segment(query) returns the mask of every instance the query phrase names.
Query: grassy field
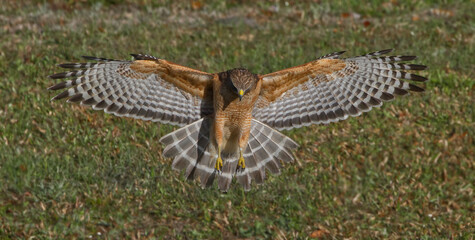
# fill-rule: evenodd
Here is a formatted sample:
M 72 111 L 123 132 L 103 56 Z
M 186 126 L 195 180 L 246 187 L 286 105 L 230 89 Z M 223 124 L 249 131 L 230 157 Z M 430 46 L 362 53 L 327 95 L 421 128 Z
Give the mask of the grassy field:
M 1 1 L 0 11 L 0 239 L 93 238 L 167 239 L 228 238 L 270 239 L 345 238 L 473 239 L 475 234 L 474 165 L 475 145 L 474 80 L 475 4 L 471 1 L 373 1 L 366 3 L 354 0 L 331 5 L 325 1 L 272 1 L 256 4 L 251 1 L 169 1 L 158 4 L 146 1 L 120 1 L 66 1 Z M 174 129 L 170 126 L 117 117 L 63 102 L 49 102 L 55 94 L 45 89 L 58 81 L 46 77 L 61 70 L 55 64 L 80 60 L 81 55 L 93 55 L 110 58 L 130 59 L 129 53 L 145 53 L 208 72 L 216 72 L 242 66 L 256 73 L 267 73 L 307 62 L 327 53 L 343 50 L 350 56 L 395 47 L 395 54 L 418 55 L 416 62 L 430 67 L 420 74 L 430 79 L 424 85 L 426 92 L 403 97 L 359 117 L 328 125 L 313 126 L 285 132 L 302 146 L 296 153 L 298 162 L 286 165 L 280 176 L 269 176 L 265 183 L 245 193 L 236 182 L 227 194 L 220 193 L 215 187 L 202 190 L 197 182 L 185 180 L 182 174 L 171 170 L 171 159 L 162 159 L 160 137 Z

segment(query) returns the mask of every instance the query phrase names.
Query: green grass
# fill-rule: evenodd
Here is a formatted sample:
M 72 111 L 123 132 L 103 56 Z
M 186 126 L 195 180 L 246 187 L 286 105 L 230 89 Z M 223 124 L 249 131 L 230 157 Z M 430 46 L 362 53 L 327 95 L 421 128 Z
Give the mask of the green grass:
M 280 239 L 309 238 L 319 235 L 329 238 L 404 238 L 415 239 L 452 238 L 473 239 L 475 222 L 473 185 L 475 181 L 474 160 L 475 113 L 473 96 L 475 71 L 473 71 L 475 7 L 471 1 L 372 1 L 368 3 L 353 1 L 332 5 L 310 1 L 299 3 L 238 1 L 210 1 L 194 7 L 188 2 L 123 1 L 84 1 L 80 3 L 56 1 L 6 2 L 0 8 L 0 238 L 110 238 L 265 238 Z M 64 102 L 49 102 L 53 94 L 45 89 L 56 82 L 45 77 L 59 71 L 55 64 L 79 60 L 80 55 L 92 55 L 122 59 L 130 59 L 129 53 L 145 53 L 208 72 L 217 72 L 241 66 L 257 73 L 267 73 L 310 61 L 322 54 L 348 49 L 347 57 L 387 48 L 396 48 L 395 54 L 419 55 L 417 61 L 430 67 L 422 74 L 430 79 L 424 86 L 428 91 L 398 99 L 359 117 L 328 125 L 313 126 L 285 132 L 302 146 L 296 153 L 299 161 L 285 166 L 281 175 L 268 177 L 265 183 L 245 193 L 236 182 L 225 195 L 215 188 L 201 189 L 198 183 L 185 180 L 182 174 L 171 170 L 171 160 L 162 158 L 159 138 L 174 129 L 170 126 L 116 117 Z M 446 14 L 433 15 L 433 8 L 444 10 Z M 359 13 L 361 18 L 353 18 L 352 13 Z

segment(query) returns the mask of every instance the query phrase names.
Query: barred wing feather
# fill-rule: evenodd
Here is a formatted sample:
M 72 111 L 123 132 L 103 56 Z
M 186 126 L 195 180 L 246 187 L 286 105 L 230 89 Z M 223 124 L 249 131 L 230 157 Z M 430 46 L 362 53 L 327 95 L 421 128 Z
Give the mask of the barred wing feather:
M 262 90 L 253 112 L 254 118 L 274 128 L 281 130 L 307 126 L 312 124 L 333 122 L 345 119 L 349 116 L 357 116 L 364 112 L 370 111 L 374 107 L 382 106 L 382 102 L 393 100 L 395 95 L 404 95 L 411 91 L 421 92 L 423 89 L 402 79 L 422 82 L 427 80 L 427 78 L 403 71 L 407 70 L 422 70 L 427 67 L 421 65 L 409 64 L 398 62 L 413 60 L 416 56 L 380 56 L 392 51 L 384 50 L 356 57 L 344 59 L 339 59 L 340 52 L 329 54 L 309 63 L 261 76 L 263 81 Z
M 147 55 L 141 55 L 135 54 L 135 61 L 124 61 L 101 58 L 89 57 L 83 58 L 97 62 L 59 64 L 63 68 L 72 69 L 71 71 L 50 75 L 51 79 L 58 79 L 71 78 L 50 87 L 49 90 L 57 90 L 66 88 L 66 90 L 51 99 L 54 100 L 68 98 L 68 102 L 79 102 L 83 105 L 91 106 L 96 110 L 103 110 L 114 115 L 130 117 L 182 126 L 186 125 L 212 113 L 213 109 L 212 98 L 212 81 L 215 75 L 195 70 Z

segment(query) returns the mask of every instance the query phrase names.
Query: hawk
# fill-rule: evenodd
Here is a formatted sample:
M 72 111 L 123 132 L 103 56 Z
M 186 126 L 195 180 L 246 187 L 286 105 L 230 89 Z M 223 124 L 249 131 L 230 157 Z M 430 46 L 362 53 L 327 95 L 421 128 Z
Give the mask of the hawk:
M 389 49 L 349 58 L 340 58 L 341 52 L 332 53 L 302 65 L 263 75 L 255 74 L 244 68 L 238 68 L 218 73 L 208 73 L 196 70 L 148 55 L 132 54 L 134 61 L 125 61 L 84 56 L 84 59 L 95 62 L 58 64 L 58 66 L 72 70 L 51 75 L 52 79 L 71 78 L 48 88 L 52 90 L 67 89 L 51 99 L 54 100 L 68 98 L 68 102 L 75 102 L 116 115 L 180 126 L 181 128 L 164 136 L 159 141 L 165 145 L 163 156 L 173 158 L 172 169 L 183 171 L 188 179 L 199 178 L 202 187 L 211 186 L 216 177 L 220 191 L 227 192 L 234 176 L 246 191 L 250 190 L 252 179 L 259 185 L 265 181 L 266 169 L 273 174 L 279 174 L 283 163 L 293 162 L 294 157 L 292 151 L 298 147 L 297 143 L 278 131 L 321 123 L 326 124 L 359 115 L 381 105 L 399 95 L 406 95 L 410 91 L 421 92 L 425 90 L 402 79 L 422 82 L 428 79 L 404 70 L 423 70 L 427 66 L 403 63 L 415 59 L 415 56 L 383 56 L 393 50 Z

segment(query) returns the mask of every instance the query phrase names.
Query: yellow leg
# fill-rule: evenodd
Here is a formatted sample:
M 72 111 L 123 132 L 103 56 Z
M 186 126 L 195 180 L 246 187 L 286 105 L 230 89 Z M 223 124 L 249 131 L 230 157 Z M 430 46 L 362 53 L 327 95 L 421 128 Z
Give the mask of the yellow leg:
M 240 147 L 240 157 L 238 162 L 238 166 L 242 169 L 245 169 L 245 158 L 244 160 L 242 150 Z
M 218 157 L 215 164 L 215 169 L 219 172 L 220 172 L 222 167 L 223 167 L 223 161 L 221 157 L 221 154 L 220 147 L 218 147 Z

